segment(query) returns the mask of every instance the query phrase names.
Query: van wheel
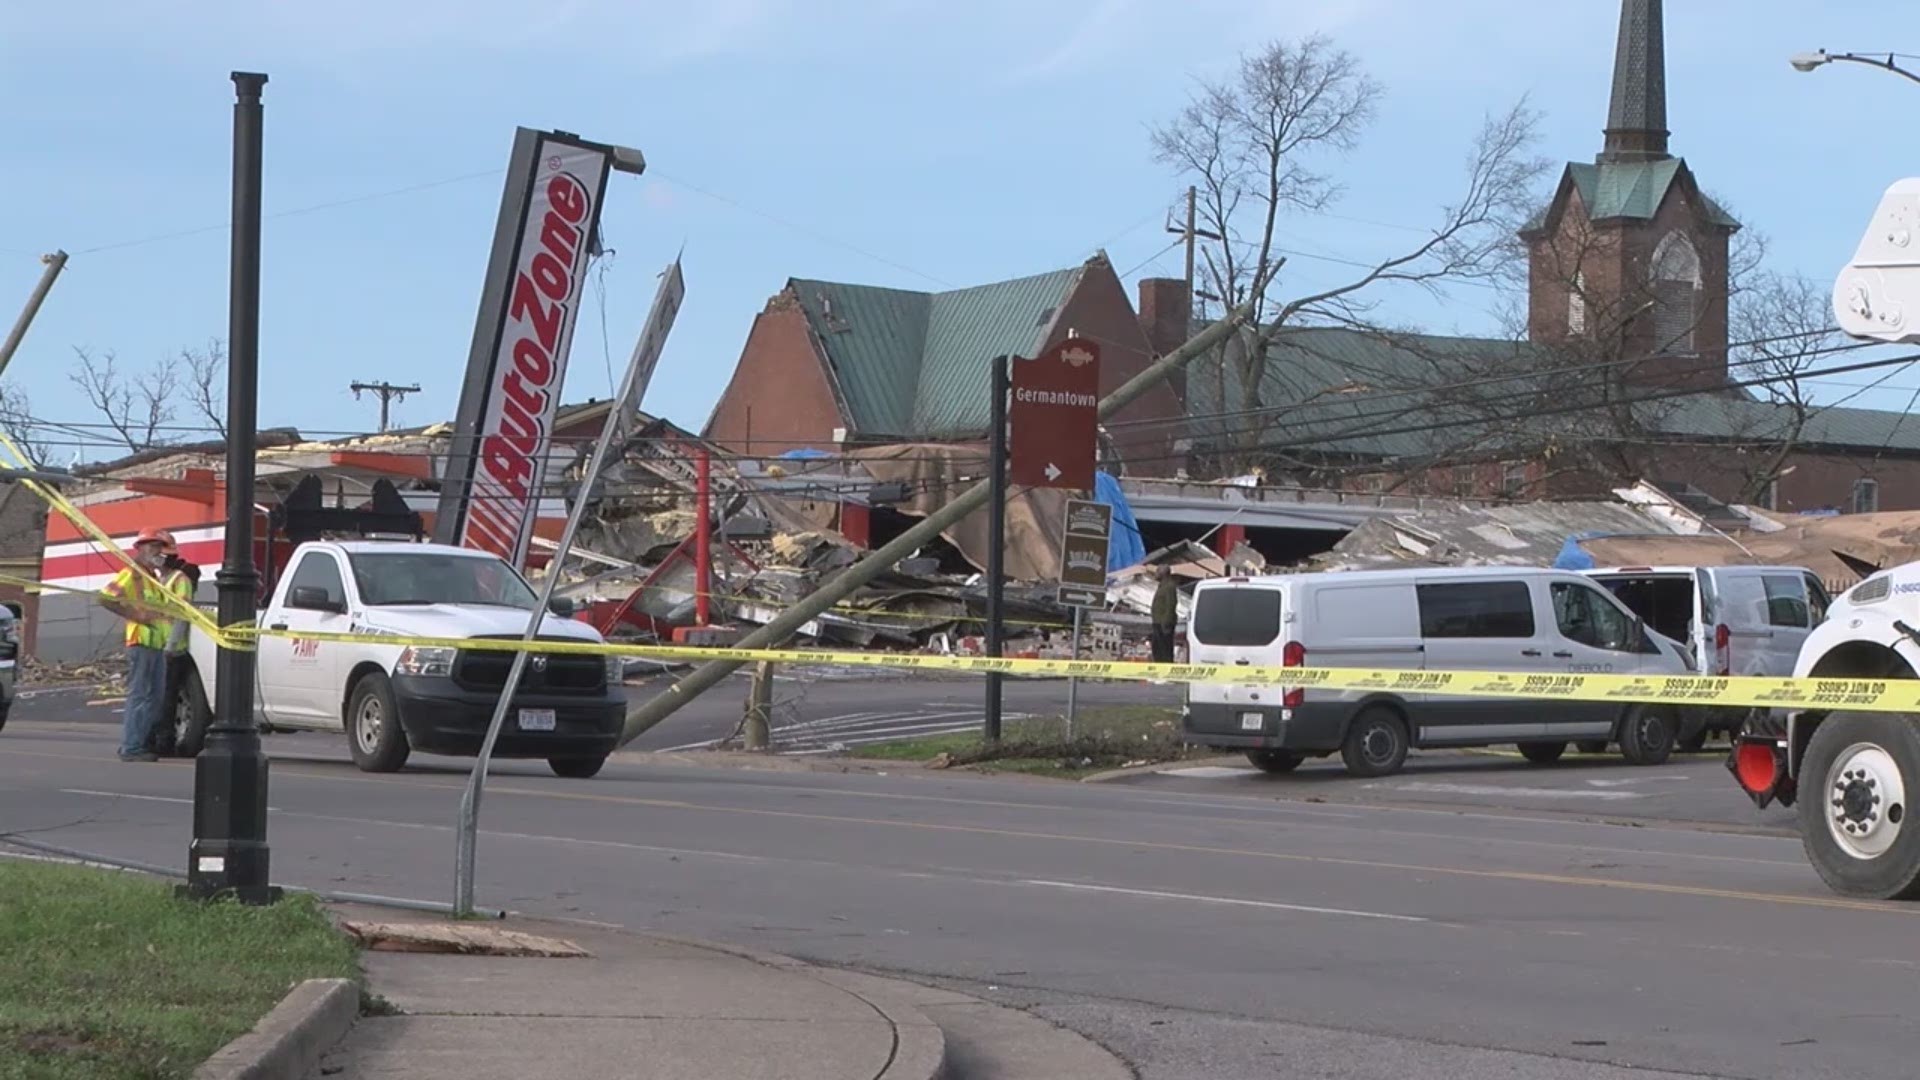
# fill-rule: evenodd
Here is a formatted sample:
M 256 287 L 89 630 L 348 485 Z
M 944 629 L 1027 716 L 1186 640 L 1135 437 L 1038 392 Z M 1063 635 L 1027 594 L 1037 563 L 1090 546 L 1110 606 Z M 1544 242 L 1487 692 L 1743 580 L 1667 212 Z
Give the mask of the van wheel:
M 1398 772 L 1403 765 L 1409 749 L 1409 739 L 1405 723 L 1397 713 L 1383 706 L 1374 706 L 1363 711 L 1351 722 L 1341 752 L 1348 774 L 1358 777 L 1381 777 Z
M 1527 761 L 1536 764 L 1552 764 L 1562 757 L 1568 746 L 1567 742 L 1524 742 L 1516 745 L 1520 753 Z
M 1261 771 L 1272 774 L 1291 773 L 1304 761 L 1304 755 L 1284 750 L 1249 750 L 1245 753 L 1249 762 Z
M 1905 829 L 1909 797 L 1920 792 L 1920 736 L 1908 717 L 1837 712 L 1821 723 L 1810 740 L 1800 772 L 1799 816 L 1805 851 L 1824 881 L 1837 893 L 1853 897 L 1889 900 L 1920 898 L 1920 827 Z
M 549 767 L 557 776 L 574 779 L 587 779 L 599 774 L 607 759 L 606 754 L 596 756 L 564 757 L 548 758 Z
M 1610 743 L 1606 740 L 1581 740 L 1574 743 L 1575 748 L 1582 754 L 1604 754 Z
M 410 755 L 410 745 L 400 722 L 398 709 L 387 676 L 378 672 L 368 674 L 356 684 L 350 697 L 346 717 L 350 751 L 354 762 L 361 771 L 379 773 L 398 771 Z
M 1632 765 L 1660 765 L 1669 759 L 1675 747 L 1675 728 L 1671 713 L 1660 706 L 1648 705 L 1636 705 L 1630 707 L 1622 721 L 1618 740 L 1623 757 Z

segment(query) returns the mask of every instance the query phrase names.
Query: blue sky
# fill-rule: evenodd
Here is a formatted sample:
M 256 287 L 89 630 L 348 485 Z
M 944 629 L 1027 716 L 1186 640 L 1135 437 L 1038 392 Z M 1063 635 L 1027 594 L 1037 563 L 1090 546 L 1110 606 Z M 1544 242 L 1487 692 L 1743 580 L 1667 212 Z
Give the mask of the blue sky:
M 0 147 L 0 314 L 7 322 L 39 273 L 38 253 L 61 246 L 74 257 L 8 374 L 45 420 L 96 421 L 65 378 L 74 344 L 110 350 L 137 366 L 226 333 L 231 69 L 268 72 L 261 421 L 316 432 L 369 430 L 377 413 L 346 390 L 354 378 L 421 382 L 426 392 L 397 406 L 401 424 L 447 419 L 455 405 L 513 126 L 556 127 L 644 149 L 648 175 L 613 177 L 603 227 L 614 254 L 581 310 L 565 397 L 605 396 L 646 314 L 657 273 L 684 244 L 688 296 L 644 407 L 694 428 L 704 422 L 762 305 L 792 275 L 919 289 L 967 285 L 1075 264 L 1100 247 L 1130 276 L 1179 273 L 1162 218 L 1185 183 L 1149 158 L 1146 127 L 1178 109 L 1194 77 L 1223 71 L 1243 43 L 1322 30 L 1362 58 L 1388 91 L 1364 145 L 1335 168 L 1347 191 L 1335 213 L 1287 221 L 1284 235 L 1298 250 L 1351 259 L 1379 258 L 1407 242 L 1450 191 L 1480 117 L 1526 94 L 1545 115 L 1545 155 L 1588 161 L 1600 143 L 1618 7 L 1612 0 L 1102 0 L 791 2 L 787 0 L 554 0 L 538 5 L 486 0 L 150 3 L 107 0 L 13 10 L 0 43 L 0 87 L 11 135 Z M 1920 50 L 1920 21 L 1893 0 L 1834 5 L 1775 0 L 1679 0 L 1666 6 L 1672 142 L 1708 187 L 1772 240 L 1772 266 L 1826 283 L 1850 254 L 1884 186 L 1919 169 L 1898 118 L 1920 105 L 1920 87 L 1856 65 L 1796 74 L 1785 57 L 1806 48 Z M 1461 287 L 1448 300 L 1386 295 L 1383 316 L 1441 331 L 1493 332 L 1498 295 Z M 1347 269 L 1324 259 L 1295 258 L 1288 287 L 1334 284 Z M 1920 382 L 1908 372 L 1852 403 L 1900 409 Z

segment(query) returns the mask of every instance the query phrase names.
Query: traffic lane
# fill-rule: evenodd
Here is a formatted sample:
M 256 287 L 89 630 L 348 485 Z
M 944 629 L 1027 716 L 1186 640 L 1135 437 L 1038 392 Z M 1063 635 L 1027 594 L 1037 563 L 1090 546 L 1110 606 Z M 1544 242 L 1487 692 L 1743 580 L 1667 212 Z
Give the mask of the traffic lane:
M 1343 894 L 1377 906 L 1340 913 L 1304 911 L 1267 898 L 1299 880 L 1267 873 L 1235 878 L 1231 861 L 1169 868 L 1182 892 L 1140 873 L 1137 845 L 1053 844 L 1043 880 L 985 865 L 948 835 L 912 838 L 917 871 L 882 864 L 886 832 L 914 822 L 877 822 L 849 848 L 823 849 L 837 833 L 762 821 L 743 832 L 730 814 L 662 819 L 661 799 L 646 800 L 638 818 L 545 794 L 518 795 L 516 785 L 496 789 L 489 819 L 507 815 L 516 831 L 482 837 L 482 900 L 543 910 L 745 941 L 813 957 L 1097 999 L 1114 997 L 1252 1018 L 1272 1018 L 1555 1054 L 1742 1075 L 1771 1075 L 1736 1036 L 1746 1012 L 1778 1000 L 1765 975 L 1791 969 L 1800 978 L 1863 969 L 1853 988 L 1888 1001 L 1885 970 L 1910 981 L 1915 958 L 1888 955 L 1885 930 L 1853 951 L 1848 923 L 1822 921 L 1822 951 L 1796 952 L 1753 944 L 1803 939 L 1805 923 L 1762 904 L 1697 906 L 1710 898 L 1629 895 L 1597 905 L 1548 882 L 1519 882 L 1494 890 L 1346 866 L 1317 869 L 1324 877 L 1357 874 Z M 387 820 L 286 810 L 276 818 L 275 863 L 289 880 L 381 892 L 444 887 L 448 827 L 425 822 L 413 778 L 368 778 L 351 795 L 358 814 L 388 811 Z M 1811 1038 L 1848 1040 L 1849 1050 L 1791 1074 L 1812 1076 L 1889 1067 L 1881 1048 L 1899 1043 L 1885 1019 L 1826 1014 L 1816 1005 L 1799 1013 Z M 276 778 L 276 806 L 304 787 L 338 802 L 335 780 L 292 765 Z M 1422 924 L 1375 919 L 1383 896 L 1451 919 Z M 141 851 L 115 853 L 150 859 L 155 812 L 186 823 L 184 801 L 144 811 Z M 88 845 L 126 843 L 128 835 L 97 821 L 78 829 Z M 1026 837 L 1012 837 L 986 855 L 991 862 L 1019 862 Z M 1842 908 L 1844 920 L 1904 918 L 1903 909 Z M 672 846 L 577 833 L 668 837 Z M 671 794 L 697 796 L 701 785 L 682 775 Z M 1107 878 L 1101 890 L 1059 887 L 1091 876 Z M 160 780 L 160 772 L 101 770 L 95 773 Z M 1115 825 L 1127 832 L 1141 824 L 1138 814 Z
M 1387 803 L 1561 814 L 1587 820 L 1685 823 L 1703 828 L 1799 835 L 1796 811 L 1776 805 L 1760 811 L 1737 787 L 1724 765 L 1725 749 L 1677 755 L 1661 766 L 1635 766 L 1605 755 L 1569 757 L 1551 765 L 1534 765 L 1505 749 L 1433 751 L 1411 755 L 1403 772 L 1389 778 L 1365 779 L 1350 777 L 1336 760 L 1305 763 L 1292 774 L 1270 775 L 1227 758 L 1117 778 L 1109 783 L 1204 796 L 1228 795 L 1332 803 Z

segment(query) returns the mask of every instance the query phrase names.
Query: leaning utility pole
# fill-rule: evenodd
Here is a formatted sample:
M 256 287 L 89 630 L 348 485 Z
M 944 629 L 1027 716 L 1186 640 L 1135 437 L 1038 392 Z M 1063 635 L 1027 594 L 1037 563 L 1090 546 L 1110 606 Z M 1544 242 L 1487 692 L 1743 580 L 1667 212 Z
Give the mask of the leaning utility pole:
M 390 402 L 403 399 L 408 393 L 421 393 L 421 387 L 417 384 L 401 386 L 384 381 L 373 383 L 355 381 L 350 386 L 357 401 L 362 392 L 372 392 L 378 395 L 380 403 L 379 433 L 385 433 L 389 430 Z
M 871 581 L 988 502 L 990 483 L 984 479 L 842 573 L 761 627 L 741 638 L 735 647 L 748 649 L 777 647 L 809 621 Z M 1100 402 L 1098 416 L 1104 421 L 1195 358 L 1227 339 L 1250 316 L 1253 305 L 1249 300 L 1134 377 Z M 715 685 L 745 662 L 712 661 L 697 668 L 663 692 L 628 711 L 622 744 L 630 742 Z M 1259 295 L 1259 287 L 1249 292 L 1250 297 Z
M 52 286 L 67 262 L 68 254 L 61 250 L 42 256 L 45 267 L 41 277 L 4 342 L 0 344 L 0 373 L 4 371 L 23 339 Z

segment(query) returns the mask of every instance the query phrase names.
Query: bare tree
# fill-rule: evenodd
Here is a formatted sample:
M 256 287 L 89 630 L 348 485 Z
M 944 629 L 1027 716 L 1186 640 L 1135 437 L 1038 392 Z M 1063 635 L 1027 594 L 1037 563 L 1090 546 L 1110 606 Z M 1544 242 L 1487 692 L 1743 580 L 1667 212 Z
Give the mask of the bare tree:
M 1391 257 L 1361 264 L 1348 281 L 1328 289 L 1288 291 L 1278 235 L 1288 214 L 1321 212 L 1338 199 L 1340 187 L 1325 170 L 1331 159 L 1355 148 L 1374 115 L 1383 90 L 1354 56 L 1320 35 L 1295 41 L 1278 40 L 1242 57 L 1236 69 L 1223 79 L 1202 81 L 1183 110 L 1151 132 L 1154 155 L 1195 183 L 1200 230 L 1212 235 L 1198 269 L 1203 314 L 1252 302 L 1247 331 L 1217 359 L 1216 405 L 1222 413 L 1235 408 L 1243 414 L 1226 435 L 1243 465 L 1252 461 L 1276 415 L 1267 398 L 1268 347 L 1283 329 L 1297 324 L 1368 325 L 1373 290 L 1386 283 L 1408 283 L 1435 292 L 1450 282 L 1494 279 L 1512 264 L 1512 239 L 1547 163 L 1530 152 L 1536 140 L 1536 115 L 1524 101 L 1486 120 L 1468 155 L 1465 183 L 1426 236 Z
M 70 379 L 132 453 L 158 446 L 160 433 L 175 417 L 174 398 L 179 389 L 178 370 L 169 364 L 160 364 L 130 377 L 119 368 L 116 355 L 109 350 L 96 359 L 86 348 L 74 346 L 79 369 L 68 373 Z
M 225 385 L 227 362 L 225 343 L 218 339 L 211 339 L 203 350 L 182 347 L 180 356 L 189 376 L 187 392 L 191 406 L 223 440 L 227 437 L 226 422 Z
M 1846 339 L 1833 324 L 1830 292 L 1801 278 L 1762 270 L 1749 276 L 1747 283 L 1736 291 L 1729 319 L 1735 346 L 1730 350 L 1729 365 L 1733 379 L 1753 383 L 1752 395 L 1770 408 L 1743 410 L 1750 415 L 1733 417 L 1728 427 L 1740 435 L 1742 444 L 1734 458 L 1742 482 L 1734 501 L 1760 504 L 1802 442 L 1809 424 L 1823 409 L 1813 402 L 1807 377 L 1818 361 Z M 1739 408 L 1738 402 L 1727 402 L 1728 408 Z
M 37 468 L 44 468 L 51 464 L 53 448 L 49 445 L 41 427 L 33 419 L 31 401 L 24 390 L 0 382 L 0 431 L 19 449 L 27 464 Z

